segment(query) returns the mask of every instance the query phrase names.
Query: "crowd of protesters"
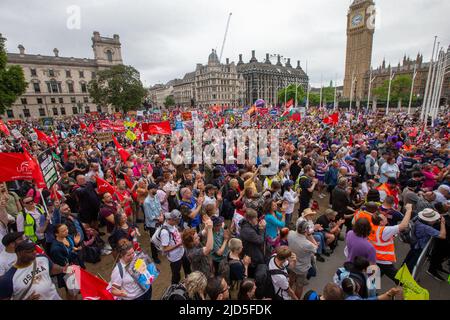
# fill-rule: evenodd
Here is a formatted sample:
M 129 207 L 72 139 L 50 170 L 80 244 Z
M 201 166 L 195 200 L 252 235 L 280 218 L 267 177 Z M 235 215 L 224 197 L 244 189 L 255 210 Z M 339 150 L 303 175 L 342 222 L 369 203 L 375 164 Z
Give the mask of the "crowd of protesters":
M 225 164 L 175 165 L 171 160 L 171 152 L 175 142 L 171 135 L 152 135 L 129 140 L 123 132 L 114 134 L 118 142 L 129 155 L 124 159 L 114 142 L 99 142 L 96 133 L 101 130 L 99 120 L 114 120 L 112 115 L 73 117 L 55 121 L 52 128 L 46 128 L 35 122 L 10 123 L 9 130 L 17 129 L 24 137 L 20 138 L 1 133 L 0 152 L 29 152 L 33 157 L 50 148 L 61 179 L 50 189 L 41 189 L 31 181 L 0 183 L 0 299 L 78 299 L 67 286 L 65 272 L 73 264 L 85 269 L 87 263 L 101 263 L 102 256 L 112 254 L 115 262 L 107 289 L 119 300 L 151 300 L 152 288 L 142 288 L 125 268 L 142 249 L 143 233 L 148 233 L 151 242 L 147 254 L 157 266 L 166 258 L 170 266 L 171 282 L 161 299 L 174 300 L 274 299 L 278 300 L 389 299 L 398 294 L 396 247 L 400 238 L 412 247 L 404 260 L 411 273 L 429 240 L 434 237 L 428 273 L 437 281 L 444 281 L 449 273 L 450 182 L 449 131 L 449 114 L 440 115 L 435 122 L 424 126 L 417 115 L 394 112 L 388 115 L 355 111 L 338 113 L 339 120 L 334 123 L 322 120 L 334 111 L 311 107 L 300 122 L 274 119 L 270 114 L 252 116 L 251 120 L 257 128 L 281 129 L 278 173 L 268 176 L 261 175 L 261 162 L 239 164 L 229 159 Z M 303 292 L 311 278 L 329 276 L 319 274 L 317 266 L 336 254 L 336 246 L 345 246 L 344 264 L 319 295 L 314 291 Z M 234 114 L 211 111 L 197 112 L 200 119 L 222 130 L 243 126 L 236 108 Z M 375 266 L 392 281 L 392 289 L 377 291 L 367 285 L 368 270 Z M 56 137 L 54 143 L 31 138 L 33 127 Z M 137 127 L 146 119 L 127 119 Z M 168 117 L 174 129 L 175 115 L 169 112 Z M 100 188 L 99 181 L 106 182 L 112 189 Z M 66 288 L 66 295 L 61 297 L 56 288 Z M 86 130 L 90 124 L 95 130 Z

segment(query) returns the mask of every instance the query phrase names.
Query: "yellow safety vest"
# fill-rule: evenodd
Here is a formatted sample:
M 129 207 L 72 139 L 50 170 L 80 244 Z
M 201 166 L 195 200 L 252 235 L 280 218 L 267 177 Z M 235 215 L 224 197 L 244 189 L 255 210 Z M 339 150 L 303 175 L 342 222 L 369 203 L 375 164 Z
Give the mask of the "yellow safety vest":
M 36 229 L 36 222 L 33 216 L 27 212 L 27 214 L 23 210 L 21 213 L 24 217 L 24 235 L 34 242 L 37 242 Z M 45 211 L 39 206 L 36 206 L 36 208 L 40 213 L 41 215 L 45 215 Z

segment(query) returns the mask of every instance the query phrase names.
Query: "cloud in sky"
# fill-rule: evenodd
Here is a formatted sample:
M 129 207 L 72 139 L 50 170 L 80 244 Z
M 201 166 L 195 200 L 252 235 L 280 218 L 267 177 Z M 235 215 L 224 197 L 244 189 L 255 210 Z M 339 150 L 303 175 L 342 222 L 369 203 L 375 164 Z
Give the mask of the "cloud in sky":
M 340 84 L 344 76 L 346 37 L 346 16 L 351 0 L 230 0 L 226 1 L 204 0 L 172 0 L 168 1 L 122 0 L 62 0 L 58 1 L 2 0 L 0 7 L 1 33 L 8 39 L 7 48 L 9 52 L 18 52 L 17 45 L 23 43 L 27 53 L 52 55 L 53 48 L 58 47 L 61 56 L 93 57 L 90 39 L 94 30 L 105 36 L 120 35 L 124 62 L 138 68 L 145 86 L 183 77 L 186 72 L 193 71 L 197 63 L 205 63 L 212 48 L 220 52 L 229 11 L 233 12 L 223 57 L 237 62 L 239 53 L 243 54 L 244 62 L 251 58 L 251 50 L 255 50 L 258 60 L 264 59 L 266 53 L 277 53 L 290 58 L 294 66 L 299 59 L 304 69 L 308 60 L 308 72 L 312 83 L 317 85 L 323 76 L 324 84 L 336 78 Z M 434 35 L 438 35 L 444 48 L 450 44 L 450 25 L 447 14 L 450 10 L 450 0 L 377 0 L 377 27 L 374 38 L 373 67 L 379 66 L 384 57 L 395 66 L 406 54 L 414 58 L 419 50 L 427 61 L 430 57 Z M 78 5 L 81 10 L 81 29 L 71 29 L 65 27 L 69 15 L 66 11 L 70 5 Z

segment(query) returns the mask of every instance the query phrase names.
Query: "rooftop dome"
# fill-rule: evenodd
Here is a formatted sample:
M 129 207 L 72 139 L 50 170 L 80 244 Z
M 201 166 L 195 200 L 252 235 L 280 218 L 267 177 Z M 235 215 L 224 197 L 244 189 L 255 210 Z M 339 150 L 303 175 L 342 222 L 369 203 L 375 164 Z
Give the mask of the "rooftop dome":
M 219 59 L 215 50 L 213 48 L 212 51 L 208 58 L 208 64 L 211 64 L 216 63 L 218 64 L 219 62 L 220 64 Z

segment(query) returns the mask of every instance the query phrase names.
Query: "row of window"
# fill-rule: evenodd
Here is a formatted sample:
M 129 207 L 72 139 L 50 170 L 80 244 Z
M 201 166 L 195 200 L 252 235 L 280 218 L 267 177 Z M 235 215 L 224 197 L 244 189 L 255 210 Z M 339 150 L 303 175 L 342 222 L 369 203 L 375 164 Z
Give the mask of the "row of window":
M 51 109 L 52 110 L 52 114 L 53 116 L 57 116 L 59 115 L 58 111 L 62 116 L 66 115 L 66 107 L 60 107 L 59 110 L 56 106 Z M 23 111 L 23 115 L 26 119 L 27 118 L 31 117 L 30 110 L 31 109 L 24 108 Z M 40 108 L 38 109 L 39 113 L 39 116 L 43 117 L 47 116 L 45 108 Z M 6 112 L 8 118 L 14 118 L 14 111 L 10 109 L 9 108 Z M 73 108 L 72 106 L 72 113 L 77 115 L 80 111 L 81 112 L 78 107 L 74 106 Z M 85 113 L 89 113 L 91 112 L 90 107 L 91 106 L 84 106 L 84 111 Z M 97 112 L 101 112 L 101 107 L 97 105 Z
M 214 99 L 236 99 L 236 95 L 220 95 L 212 94 L 212 96 L 206 95 L 199 95 L 199 100 L 210 100 L 211 98 Z
M 48 93 L 63 93 L 61 82 L 57 82 L 53 80 L 52 81 L 46 82 L 47 88 Z M 33 82 L 33 88 L 36 94 L 37 93 L 41 93 L 40 83 Z M 68 93 L 74 93 L 74 84 L 68 81 L 67 85 L 68 89 Z M 87 87 L 86 83 L 80 83 L 81 92 L 83 93 L 87 93 Z
M 21 104 L 23 105 L 27 105 L 28 103 L 28 102 L 27 98 L 21 98 Z M 58 103 L 62 104 L 65 103 L 63 96 L 58 98 Z M 37 104 L 43 104 L 43 98 L 36 98 L 37 102 Z M 54 104 L 56 103 L 56 98 L 53 97 L 49 99 L 51 103 Z M 76 98 L 74 97 L 70 97 L 70 103 L 76 103 Z M 86 96 L 84 97 L 83 98 L 83 102 L 87 103 L 89 102 L 89 98 Z
M 37 70 L 34 68 L 30 68 L 31 76 L 37 77 Z M 51 77 L 55 77 L 55 72 L 53 69 L 49 69 L 48 72 L 48 76 Z M 67 78 L 71 78 L 72 77 L 71 70 L 65 70 L 65 73 Z M 79 70 L 79 78 L 84 78 L 84 72 L 83 70 Z M 96 72 L 92 71 L 91 74 L 92 79 L 94 79 L 96 76 Z

